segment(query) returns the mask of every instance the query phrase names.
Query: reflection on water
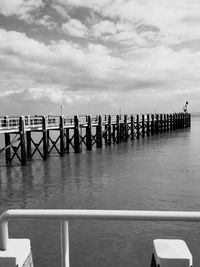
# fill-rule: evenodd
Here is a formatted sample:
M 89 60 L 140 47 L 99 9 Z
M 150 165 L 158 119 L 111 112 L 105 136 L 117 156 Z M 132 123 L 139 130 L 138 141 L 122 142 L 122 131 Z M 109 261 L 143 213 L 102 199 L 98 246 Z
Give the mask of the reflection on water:
M 25 168 L 18 165 L 8 167 L 2 164 L 0 168 L 0 212 L 12 208 L 26 208 L 107 209 L 178 210 L 199 210 L 200 197 L 199 193 L 200 183 L 199 177 L 200 163 L 200 142 L 198 138 L 200 131 L 200 125 L 197 119 L 193 124 L 191 130 L 179 131 L 149 138 L 134 141 L 91 151 L 84 151 L 79 154 L 69 153 L 63 159 L 52 155 L 45 163 L 40 159 L 31 160 Z M 200 243 L 199 224 L 177 223 L 165 223 L 94 221 L 71 221 L 70 226 L 70 252 L 71 266 L 116 266 L 149 266 L 151 257 L 153 239 L 166 237 L 181 238 L 185 239 L 195 257 L 195 264 L 200 264 L 200 259 L 198 249 Z M 36 267 L 59 266 L 60 258 L 59 222 L 26 220 L 28 221 L 10 221 L 10 236 L 30 238 L 32 242 L 34 262 Z

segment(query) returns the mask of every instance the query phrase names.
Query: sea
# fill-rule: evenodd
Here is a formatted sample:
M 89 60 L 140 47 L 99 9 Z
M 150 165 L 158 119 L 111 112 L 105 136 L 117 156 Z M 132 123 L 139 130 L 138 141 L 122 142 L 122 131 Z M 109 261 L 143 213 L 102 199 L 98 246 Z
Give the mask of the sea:
M 38 155 L 28 162 L 27 166 L 23 167 L 17 162 L 8 167 L 5 163 L 4 155 L 0 153 L 0 212 L 10 209 L 74 209 L 139 210 L 188 211 L 200 211 L 200 115 L 195 113 L 192 117 L 191 128 L 183 129 L 158 135 L 131 141 L 88 151 L 84 150 L 78 154 L 72 152 L 61 158 L 54 153 L 44 162 Z M 153 239 L 168 238 L 183 239 L 187 244 L 193 256 L 194 266 L 200 265 L 200 222 L 158 222 L 77 220 L 70 220 L 69 225 L 70 247 L 70 267 L 117 267 L 150 266 L 153 248 Z M 61 266 L 60 247 L 60 225 L 58 220 L 16 220 L 12 219 L 9 223 L 9 234 L 11 238 L 29 238 L 31 242 L 34 267 L 56 267 Z

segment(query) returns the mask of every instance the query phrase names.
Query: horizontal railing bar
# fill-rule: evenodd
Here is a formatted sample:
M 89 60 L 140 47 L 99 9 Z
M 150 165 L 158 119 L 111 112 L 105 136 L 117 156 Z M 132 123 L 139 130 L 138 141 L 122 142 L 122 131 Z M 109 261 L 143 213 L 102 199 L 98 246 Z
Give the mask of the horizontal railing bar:
M 67 209 L 58 209 L 54 210 L 50 209 L 29 209 L 25 210 L 19 209 L 14 210 L 8 210 L 0 216 L 0 223 L 2 218 L 6 218 L 7 220 L 10 218 L 26 218 L 43 219 L 47 218 L 48 219 L 99 219 L 105 219 L 136 220 L 167 220 L 200 221 L 200 212 L 188 211 L 152 211 L 130 210 L 88 210 L 80 209 L 82 210 L 71 209 L 65 210 Z

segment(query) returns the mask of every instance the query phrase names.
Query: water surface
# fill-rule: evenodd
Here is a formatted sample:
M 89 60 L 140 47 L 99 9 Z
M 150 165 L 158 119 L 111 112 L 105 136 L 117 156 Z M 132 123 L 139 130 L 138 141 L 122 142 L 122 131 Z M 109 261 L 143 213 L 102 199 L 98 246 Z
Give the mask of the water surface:
M 7 167 L 1 157 L 0 174 L 0 212 L 11 208 L 58 209 L 111 209 L 142 210 L 171 210 L 200 211 L 200 121 L 198 117 L 193 119 L 191 129 L 181 130 L 152 137 L 90 151 L 84 151 L 80 154 L 70 153 L 61 158 L 53 154 L 45 163 L 38 157 L 29 162 L 26 167 L 21 167 L 17 162 Z M 156 238 L 181 238 L 186 241 L 194 257 L 194 266 L 200 263 L 199 248 L 200 240 L 199 223 L 167 222 L 131 222 L 109 221 L 70 221 L 70 256 L 71 266 L 81 267 L 128 266 L 150 266 L 152 250 L 152 240 Z M 10 237 L 17 237 L 30 238 L 32 243 L 33 257 L 35 267 L 55 267 L 60 266 L 60 245 L 59 222 L 55 221 L 20 220 L 9 223 Z

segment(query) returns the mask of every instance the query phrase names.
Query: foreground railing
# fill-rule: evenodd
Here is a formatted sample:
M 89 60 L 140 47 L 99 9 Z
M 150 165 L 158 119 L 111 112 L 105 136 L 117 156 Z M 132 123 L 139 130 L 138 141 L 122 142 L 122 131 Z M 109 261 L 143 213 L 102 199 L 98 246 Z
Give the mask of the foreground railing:
M 8 220 L 13 218 L 18 219 L 55 219 L 60 220 L 61 230 L 61 247 L 62 267 L 69 267 L 69 234 L 68 221 L 74 219 L 84 219 L 107 220 L 121 220 L 144 221 L 181 221 L 200 222 L 200 212 L 169 211 L 139 211 L 135 210 L 131 211 L 127 210 L 50 210 L 46 209 L 44 210 L 9 210 L 3 213 L 0 217 L 0 250 L 4 251 L 7 249 L 7 245 L 9 237 L 8 228 Z

